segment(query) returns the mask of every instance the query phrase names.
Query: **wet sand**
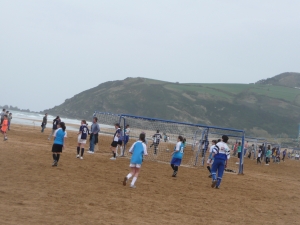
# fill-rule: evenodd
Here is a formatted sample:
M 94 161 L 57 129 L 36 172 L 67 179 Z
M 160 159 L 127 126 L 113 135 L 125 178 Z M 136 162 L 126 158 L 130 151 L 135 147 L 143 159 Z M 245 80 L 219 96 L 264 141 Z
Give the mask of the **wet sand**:
M 288 160 L 279 164 L 270 163 L 270 166 L 258 165 L 252 160 L 245 159 L 245 175 L 237 175 L 225 174 L 221 187 L 219 190 L 210 188 L 211 181 L 206 170 L 180 167 L 177 179 L 171 177 L 172 171 L 170 165 L 149 161 L 145 161 L 135 189 L 131 189 L 122 185 L 122 180 L 129 170 L 129 158 L 119 158 L 115 161 L 109 161 L 111 155 L 109 149 L 111 141 L 111 136 L 100 136 L 100 143 L 93 155 L 85 154 L 83 161 L 76 158 L 76 145 L 77 139 L 76 132 L 68 131 L 68 137 L 66 145 L 57 168 L 51 167 L 52 161 L 51 149 L 52 141 L 46 140 L 51 130 L 46 128 L 45 133 L 41 133 L 39 127 L 13 125 L 8 133 L 9 141 L 0 141 L 0 149 L 1 153 L 0 162 L 2 174 L 0 181 L 0 224 L 29 224 L 33 225 L 52 224 L 147 224 L 290 224 L 299 224 L 300 206 L 299 188 L 300 184 L 300 161 Z

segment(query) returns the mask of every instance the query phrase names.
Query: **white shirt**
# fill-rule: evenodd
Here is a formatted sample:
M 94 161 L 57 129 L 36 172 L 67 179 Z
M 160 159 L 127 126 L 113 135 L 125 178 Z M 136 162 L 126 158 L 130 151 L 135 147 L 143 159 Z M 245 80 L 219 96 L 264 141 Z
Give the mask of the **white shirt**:
M 219 154 L 225 154 L 227 155 L 227 159 L 230 159 L 230 150 L 227 144 L 223 142 L 219 142 L 216 144 L 219 148 Z M 215 150 L 212 151 L 215 153 L 217 153 L 217 151 Z
M 143 142 L 139 140 L 139 141 L 136 142 L 142 142 L 143 149 L 144 151 L 144 155 L 148 155 L 147 150 L 146 144 Z M 134 143 L 129 150 L 130 154 L 132 152 L 135 145 L 135 143 Z
M 182 142 L 180 140 L 176 145 L 175 149 L 176 151 L 180 151 L 181 146 Z
M 214 145 L 213 144 L 210 148 L 209 153 L 211 153 L 212 152 L 214 147 L 216 146 Z
M 55 137 L 56 137 L 56 133 L 59 132 L 57 131 L 62 129 L 63 128 L 60 128 L 56 129 L 53 135 Z M 64 136 L 66 139 L 67 135 L 67 131 L 65 131 L 65 134 Z

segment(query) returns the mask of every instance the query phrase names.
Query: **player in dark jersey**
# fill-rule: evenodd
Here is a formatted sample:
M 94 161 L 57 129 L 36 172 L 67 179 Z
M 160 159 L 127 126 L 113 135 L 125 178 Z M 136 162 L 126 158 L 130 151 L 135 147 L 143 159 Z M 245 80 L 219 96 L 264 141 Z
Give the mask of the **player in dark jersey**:
M 121 137 L 121 131 L 120 126 L 117 122 L 115 125 L 115 129 L 116 129 L 113 139 L 113 143 L 112 141 L 111 146 L 110 148 L 113 154 L 113 157 L 109 159 L 113 160 L 116 160 L 116 147 L 118 146 L 119 140 L 120 135 Z
M 78 135 L 78 139 L 77 154 L 77 158 L 83 159 L 84 149 L 84 147 L 86 143 L 89 132 L 89 130 L 86 124 L 86 120 L 83 120 L 82 119 L 81 124 Z M 81 150 L 81 155 L 80 152 L 80 148 Z
M 53 124 L 52 133 L 49 135 L 48 140 L 50 140 L 57 128 L 57 126 L 61 121 L 60 117 L 58 116 L 53 120 Z
M 159 134 L 159 130 L 157 130 L 157 133 L 152 136 L 153 138 L 153 142 L 150 146 L 150 149 L 153 145 L 154 147 L 154 154 L 157 154 L 157 149 L 160 142 L 160 139 L 162 139 L 162 137 L 160 133 Z

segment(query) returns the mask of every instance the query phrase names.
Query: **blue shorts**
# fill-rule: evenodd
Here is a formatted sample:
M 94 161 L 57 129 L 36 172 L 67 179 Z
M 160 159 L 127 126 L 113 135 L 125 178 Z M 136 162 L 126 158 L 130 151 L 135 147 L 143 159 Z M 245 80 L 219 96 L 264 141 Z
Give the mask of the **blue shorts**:
M 176 158 L 172 158 L 171 163 L 172 164 L 174 164 L 176 166 L 180 166 L 182 159 Z

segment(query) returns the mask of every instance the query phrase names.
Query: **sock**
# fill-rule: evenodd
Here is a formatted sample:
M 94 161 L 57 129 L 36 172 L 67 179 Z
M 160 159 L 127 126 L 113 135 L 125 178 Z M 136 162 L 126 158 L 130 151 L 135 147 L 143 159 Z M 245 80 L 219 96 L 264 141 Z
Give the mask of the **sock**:
M 208 171 L 211 173 L 211 169 L 210 166 L 207 166 Z
M 174 166 L 174 169 L 177 173 L 178 169 L 178 166 Z
M 113 157 L 116 158 L 116 153 L 113 153 Z
M 134 185 L 137 179 L 137 177 L 135 177 L 132 179 L 131 186 L 135 186 Z
M 174 164 L 171 164 L 172 169 L 175 171 L 175 169 Z
M 59 161 L 60 155 L 61 154 L 57 154 L 56 159 L 57 163 Z
M 132 177 L 132 174 L 130 173 L 126 176 L 128 180 L 129 179 Z
M 57 161 L 56 160 L 56 154 L 53 154 L 53 160 Z
M 80 147 L 77 147 L 77 155 L 79 155 L 80 149 Z
M 84 152 L 84 148 L 81 148 L 81 158 L 83 156 Z M 79 152 L 78 153 L 79 155 Z

